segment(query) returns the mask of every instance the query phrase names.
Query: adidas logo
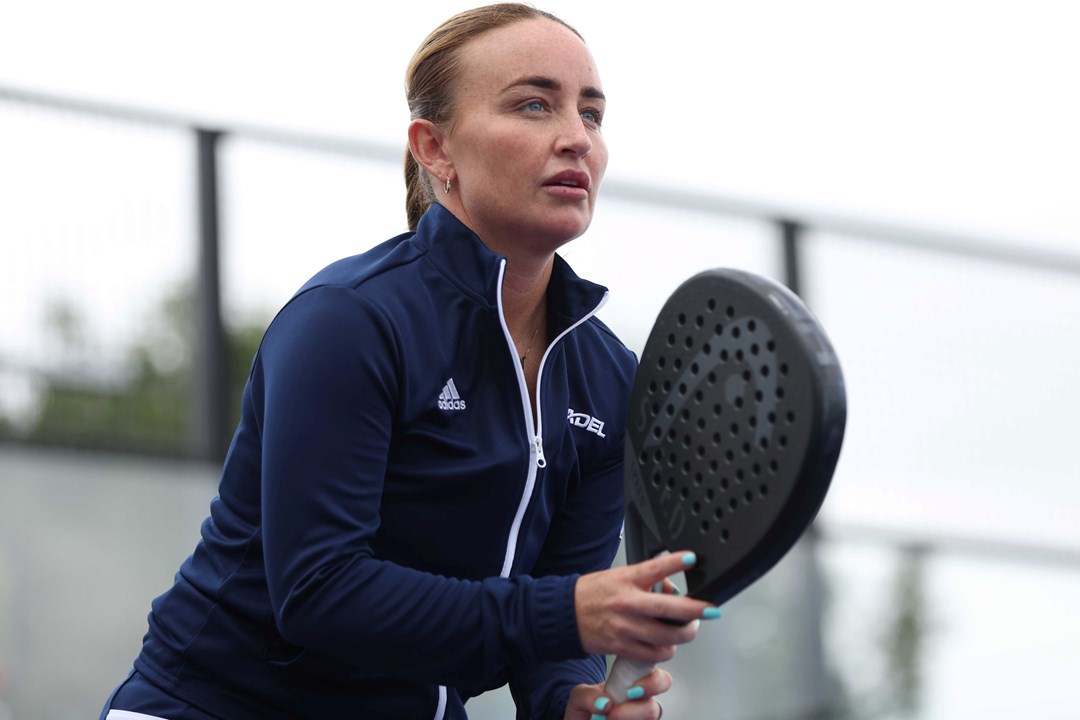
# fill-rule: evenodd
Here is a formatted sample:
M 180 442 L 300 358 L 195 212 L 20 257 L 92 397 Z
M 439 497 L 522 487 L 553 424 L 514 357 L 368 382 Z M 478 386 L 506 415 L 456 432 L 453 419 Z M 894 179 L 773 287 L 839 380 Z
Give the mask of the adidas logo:
M 451 377 L 447 382 L 439 396 L 438 401 L 438 407 L 443 410 L 448 411 L 452 410 L 457 411 L 466 409 L 466 403 L 460 396 L 458 392 L 453 379 Z

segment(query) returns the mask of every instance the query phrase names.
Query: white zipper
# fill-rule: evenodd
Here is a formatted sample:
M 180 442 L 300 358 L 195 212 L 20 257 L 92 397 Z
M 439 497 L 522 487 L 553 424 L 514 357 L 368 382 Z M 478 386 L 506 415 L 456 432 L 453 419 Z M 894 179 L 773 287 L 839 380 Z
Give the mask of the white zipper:
M 517 374 L 526 427 L 531 435 L 530 462 L 524 490 L 511 526 L 503 564 L 500 573 L 500 577 L 509 577 L 516 554 L 516 549 L 522 522 L 534 490 L 538 469 L 546 467 L 547 463 L 544 453 L 542 436 L 541 381 L 546 360 L 551 350 L 564 336 L 596 314 L 607 301 L 608 296 L 606 292 L 597 305 L 588 313 L 553 339 L 546 347 L 539 364 L 536 388 L 536 423 L 534 428 L 532 420 L 533 413 L 523 369 L 520 363 L 515 344 L 506 323 L 503 311 L 502 291 L 506 260 L 500 261 L 497 291 L 497 307 L 500 321 Z
M 582 318 L 557 336 L 545 349 L 539 364 L 536 393 L 536 428 L 532 422 L 532 407 L 529 400 L 527 385 L 514 342 L 505 321 L 502 300 L 502 288 L 506 262 L 504 258 L 500 263 L 497 290 L 497 306 L 500 322 L 516 369 L 526 425 L 532 436 L 529 467 L 525 488 L 511 527 L 500 576 L 508 578 L 515 558 L 520 528 L 534 489 L 538 470 L 546 467 L 542 436 L 542 415 L 540 403 L 541 379 L 545 362 L 551 349 L 567 334 L 597 313 L 607 301 L 608 296 L 606 292 L 597 305 Z M 442 720 L 445 712 L 447 689 L 439 685 L 439 702 L 434 720 Z
M 537 467 L 543 469 L 547 464 L 546 459 L 544 456 L 542 438 L 539 434 L 534 437 L 534 449 L 537 455 L 536 462 Z

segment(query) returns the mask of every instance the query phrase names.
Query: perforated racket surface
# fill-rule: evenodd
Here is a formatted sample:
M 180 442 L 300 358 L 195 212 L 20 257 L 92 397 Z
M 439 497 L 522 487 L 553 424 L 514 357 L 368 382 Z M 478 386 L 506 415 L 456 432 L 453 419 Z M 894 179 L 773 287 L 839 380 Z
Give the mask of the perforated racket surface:
M 846 420 L 846 397 L 840 364 L 821 326 L 797 296 L 771 279 L 736 270 L 713 269 L 692 277 L 680 286 L 663 306 L 643 351 L 632 391 L 626 438 L 626 503 L 625 552 L 630 564 L 673 550 L 694 550 L 699 562 L 685 574 L 689 596 L 722 605 L 773 567 L 803 534 L 823 504 L 839 454 Z M 618 698 L 613 672 L 606 689 Z

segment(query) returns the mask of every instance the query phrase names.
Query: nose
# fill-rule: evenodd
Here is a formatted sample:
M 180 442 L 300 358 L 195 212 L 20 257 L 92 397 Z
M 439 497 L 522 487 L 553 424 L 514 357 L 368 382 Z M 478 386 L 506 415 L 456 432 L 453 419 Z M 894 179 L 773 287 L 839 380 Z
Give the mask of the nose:
M 583 158 L 592 150 L 593 144 L 585 123 L 575 110 L 567 116 L 566 120 L 561 125 L 557 148 L 560 154 L 570 154 L 574 156 Z

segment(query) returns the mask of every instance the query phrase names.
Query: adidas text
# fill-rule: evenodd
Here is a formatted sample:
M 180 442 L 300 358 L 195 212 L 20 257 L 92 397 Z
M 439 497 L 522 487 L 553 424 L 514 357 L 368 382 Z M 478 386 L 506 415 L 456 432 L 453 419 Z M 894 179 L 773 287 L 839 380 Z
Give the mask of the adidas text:
M 466 409 L 466 402 L 460 396 L 453 379 L 451 377 L 444 386 L 438 398 L 437 405 L 439 409 L 446 411 L 458 411 Z

